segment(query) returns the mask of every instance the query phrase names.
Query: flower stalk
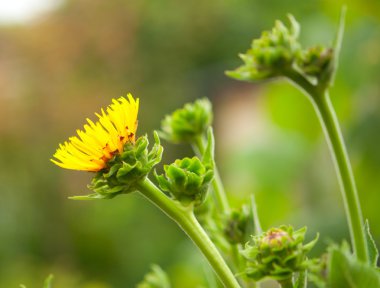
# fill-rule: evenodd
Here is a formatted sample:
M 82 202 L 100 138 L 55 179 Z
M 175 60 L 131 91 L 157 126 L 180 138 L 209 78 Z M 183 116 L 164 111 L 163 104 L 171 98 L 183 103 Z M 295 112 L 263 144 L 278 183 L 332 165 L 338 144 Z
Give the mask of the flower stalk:
M 228 215 L 230 212 L 230 207 L 224 188 L 220 175 L 216 166 L 215 164 L 214 167 L 214 177 L 211 183 L 214 192 L 214 196 L 216 201 L 219 208 L 224 214 Z M 205 144 L 204 144 L 206 141 L 202 135 L 198 135 L 200 136 L 196 137 L 193 143 L 192 147 L 195 152 L 199 157 L 204 154 L 205 148 Z M 213 133 L 212 131 L 208 133 Z
M 367 249 L 364 223 L 358 194 L 352 170 L 342 134 L 336 114 L 331 102 L 328 89 L 320 89 L 309 82 L 301 75 L 293 71 L 285 74 L 292 84 L 293 84 L 307 95 L 311 101 L 317 114 L 324 132 L 331 154 L 341 189 L 348 224 L 354 253 L 358 259 L 367 263 L 369 258 Z
M 324 131 L 331 153 L 341 188 L 344 205 L 346 212 L 354 252 L 358 259 L 368 263 L 368 255 L 364 225 L 358 194 L 352 170 L 342 135 L 336 115 L 331 103 L 328 91 L 323 96 L 314 101 L 314 105 Z
M 185 207 L 169 198 L 148 179 L 146 179 L 139 181 L 137 185 L 139 192 L 159 208 L 180 226 L 183 230 L 201 251 L 204 255 L 225 287 L 232 288 L 241 288 L 235 277 L 215 246 L 198 222 L 195 217 L 191 206 Z
M 246 81 L 251 81 L 281 77 L 285 78 L 302 91 L 311 101 L 319 118 L 327 140 L 341 187 L 342 195 L 354 253 L 359 260 L 368 263 L 369 259 L 366 242 L 364 223 L 352 170 L 338 121 L 333 107 L 331 103 L 328 91 L 333 82 L 338 65 L 338 58 L 342 40 L 344 27 L 345 8 L 341 15 L 340 23 L 334 47 L 328 48 L 317 46 L 304 50 L 298 41 L 299 26 L 293 17 L 289 17 L 290 23 L 290 29 L 278 23 L 272 31 L 263 33 L 261 38 L 254 41 L 251 48 L 244 54 L 240 55 L 244 62 L 242 66 L 233 71 L 228 71 L 227 75 L 236 79 Z

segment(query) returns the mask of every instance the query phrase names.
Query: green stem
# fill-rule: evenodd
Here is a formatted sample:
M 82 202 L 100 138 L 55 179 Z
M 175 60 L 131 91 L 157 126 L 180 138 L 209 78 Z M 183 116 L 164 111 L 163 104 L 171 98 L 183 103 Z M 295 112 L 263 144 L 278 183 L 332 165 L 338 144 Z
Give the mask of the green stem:
M 296 287 L 299 288 L 306 288 L 307 286 L 307 270 L 302 270 L 304 271 L 300 271 L 299 274 L 297 281 Z
M 351 167 L 341 131 L 339 125 L 338 120 L 331 102 L 327 91 L 322 91 L 318 87 L 311 84 L 301 75 L 295 72 L 286 73 L 287 77 L 310 97 L 318 116 L 324 131 L 331 153 L 340 185 L 350 233 L 352 244 L 356 257 L 364 262 L 369 262 L 364 225 L 359 199 Z
M 225 214 L 229 214 L 230 212 L 230 208 L 229 204 L 224 188 L 220 175 L 216 166 L 215 164 L 214 171 L 214 178 L 212 182 L 212 186 L 213 188 L 214 194 L 217 204 L 221 211 Z M 202 156 L 205 150 L 205 139 L 201 136 L 197 137 L 195 142 L 193 146 L 193 149 L 199 158 Z
M 358 195 L 352 170 L 339 126 L 337 118 L 328 93 L 326 92 L 323 96 L 315 100 L 315 106 L 327 137 L 330 150 L 333 156 L 336 169 L 341 187 L 346 213 L 348 217 L 348 221 L 351 238 L 353 243 L 354 251 L 358 259 L 362 260 L 364 262 L 368 262 L 368 255 L 364 225 L 359 199 Z
M 255 197 L 255 196 L 252 192 L 251 197 L 251 206 L 253 219 L 255 235 L 259 235 L 262 233 L 262 229 L 258 213 L 257 208 Z
M 285 280 L 278 281 L 282 288 L 293 288 L 294 286 L 293 287 L 293 282 L 292 278 L 287 278 L 289 279 L 283 279 Z
M 233 263 L 234 263 L 236 267 L 235 268 L 236 271 L 240 271 L 242 270 L 240 256 L 241 258 L 239 251 L 239 244 L 232 244 L 231 247 L 231 252 Z
M 196 219 L 191 208 L 186 208 L 169 198 L 148 179 L 143 179 L 138 184 L 139 192 L 142 194 L 152 202 L 178 224 L 182 229 L 203 253 L 223 284 L 228 288 L 240 288 L 239 284 L 217 249 L 206 233 Z

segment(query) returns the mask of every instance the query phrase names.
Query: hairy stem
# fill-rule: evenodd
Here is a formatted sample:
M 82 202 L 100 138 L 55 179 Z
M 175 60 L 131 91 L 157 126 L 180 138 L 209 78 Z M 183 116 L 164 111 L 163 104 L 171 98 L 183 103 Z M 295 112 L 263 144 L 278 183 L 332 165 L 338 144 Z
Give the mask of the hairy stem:
M 138 184 L 139 192 L 159 208 L 178 224 L 200 250 L 206 258 L 225 287 L 230 288 L 240 288 L 239 284 L 217 249 L 206 233 L 198 222 L 194 215 L 191 207 L 187 208 L 169 198 L 148 179 L 143 179 Z

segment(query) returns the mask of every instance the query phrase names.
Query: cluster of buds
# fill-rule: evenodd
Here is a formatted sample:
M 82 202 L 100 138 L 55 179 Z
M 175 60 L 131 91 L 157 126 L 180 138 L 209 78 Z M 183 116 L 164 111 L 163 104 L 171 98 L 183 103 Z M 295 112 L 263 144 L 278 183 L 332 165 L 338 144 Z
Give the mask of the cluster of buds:
M 307 259 L 306 255 L 313 247 L 317 241 L 318 237 L 306 244 L 303 244 L 306 231 L 306 227 L 300 229 L 295 232 L 291 226 L 282 226 L 278 228 L 273 228 L 257 236 L 252 237 L 252 245 L 248 244 L 242 252 L 242 254 L 247 261 L 247 265 L 245 273 L 248 277 L 257 281 L 267 277 L 280 281 L 291 279 L 294 272 L 298 272 L 306 270 L 312 263 Z
M 228 75 L 239 80 L 256 80 L 276 77 L 281 75 L 283 70 L 292 66 L 301 53 L 301 48 L 298 39 L 300 28 L 293 16 L 289 15 L 290 24 L 290 28 L 286 27 L 281 21 L 276 21 L 275 26 L 271 31 L 264 31 L 261 36 L 261 38 L 253 40 L 251 48 L 244 54 L 239 55 L 245 64 L 236 70 L 227 72 Z
M 176 200 L 187 206 L 191 203 L 195 206 L 199 207 L 205 200 L 210 183 L 213 179 L 214 175 L 214 139 L 211 126 L 213 115 L 211 102 L 206 98 L 196 100 L 194 103 L 186 103 L 183 108 L 178 109 L 171 114 L 166 116 L 161 124 L 160 136 L 172 143 L 184 143 L 195 144 L 199 141 L 204 141 L 202 140 L 207 131 L 208 141 L 206 149 L 200 153 L 198 157 L 178 159 L 173 163 L 169 165 L 164 165 L 164 175 L 156 175 L 157 182 L 162 190 L 168 193 Z
M 107 166 L 103 169 L 97 172 L 92 181 L 88 188 L 96 193 L 85 196 L 75 196 L 71 198 L 82 200 L 91 199 L 107 199 L 112 198 L 119 194 L 124 194 L 136 191 L 136 183 L 144 178 L 149 174 L 153 167 L 161 161 L 163 149 L 160 143 L 157 133 L 154 134 L 155 142 L 150 152 L 148 149 L 149 142 L 147 136 L 143 136 L 138 138 L 135 143 L 129 142 L 124 145 L 123 152 L 115 155 L 112 159 L 107 162 Z
M 169 141 L 175 143 L 194 143 L 199 136 L 204 135 L 208 128 L 211 124 L 213 119 L 212 107 L 211 103 L 206 97 L 195 101 L 194 103 L 188 103 L 181 109 L 174 111 L 171 115 L 167 115 L 162 122 L 160 136 Z
M 336 68 L 334 54 L 338 52 L 339 47 L 336 49 L 319 46 L 315 46 L 304 50 L 298 40 L 300 29 L 299 25 L 292 15 L 288 15 L 290 26 L 288 27 L 280 21 L 276 21 L 275 26 L 271 31 L 264 31 L 259 39 L 253 40 L 251 47 L 245 54 L 239 54 L 240 58 L 243 60 L 244 64 L 235 70 L 226 72 L 227 75 L 238 80 L 249 81 L 259 80 L 285 76 L 291 78 L 289 75 L 295 73 L 299 74 L 313 85 L 321 84 L 324 88 L 332 81 L 333 75 Z

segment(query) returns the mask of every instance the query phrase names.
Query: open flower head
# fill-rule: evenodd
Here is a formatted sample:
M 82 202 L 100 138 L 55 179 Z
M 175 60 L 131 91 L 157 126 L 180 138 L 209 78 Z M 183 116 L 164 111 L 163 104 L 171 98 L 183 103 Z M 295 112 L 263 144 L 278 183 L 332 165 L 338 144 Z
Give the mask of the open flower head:
M 130 93 L 126 98 L 122 97 L 112 100 L 112 104 L 107 107 L 106 110 L 102 109 L 100 113 L 95 113 L 99 120 L 95 123 L 87 117 L 87 124 L 84 125 L 84 130 L 77 130 L 77 136 L 70 137 L 68 141 L 60 145 L 53 157 L 56 159 L 50 159 L 53 163 L 63 168 L 76 170 L 80 170 L 96 172 L 101 170 L 107 167 L 107 162 L 117 154 L 122 154 L 124 145 L 129 142 L 134 143 L 137 126 L 137 119 L 139 104 L 139 99 L 134 99 Z

